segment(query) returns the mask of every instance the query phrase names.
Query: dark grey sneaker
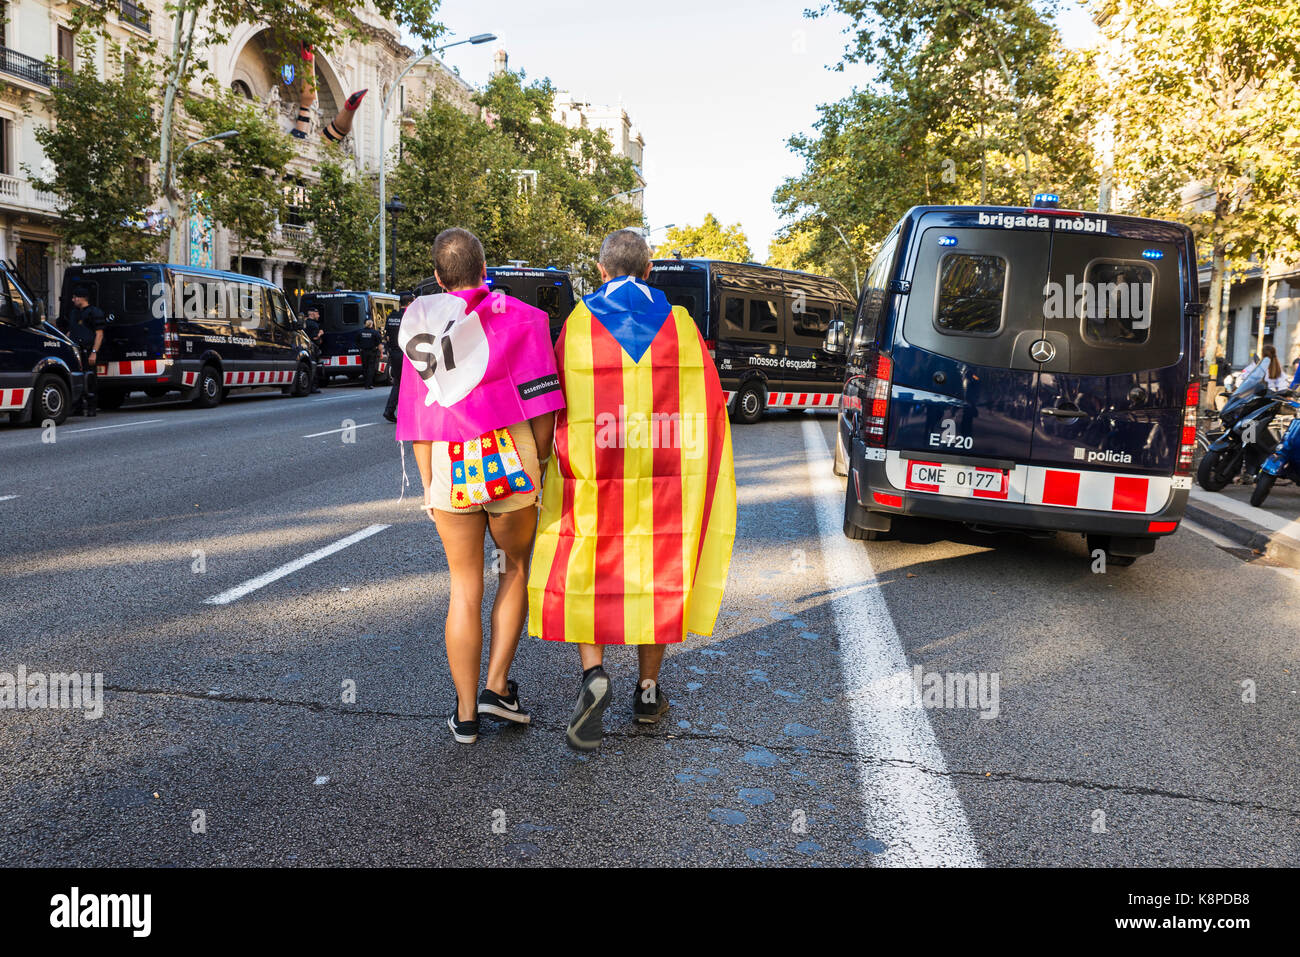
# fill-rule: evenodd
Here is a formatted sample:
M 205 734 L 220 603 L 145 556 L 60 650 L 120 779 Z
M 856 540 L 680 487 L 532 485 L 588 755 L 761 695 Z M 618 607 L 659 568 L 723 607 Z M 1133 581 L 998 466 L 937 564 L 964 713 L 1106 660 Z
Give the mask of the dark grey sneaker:
M 603 739 L 602 717 L 612 698 L 610 679 L 603 668 L 597 667 L 588 674 L 582 682 L 573 713 L 566 730 L 566 742 L 575 750 L 582 752 L 595 750 Z
M 508 696 L 502 696 L 484 687 L 478 698 L 478 710 L 480 715 L 485 714 L 498 719 L 519 724 L 530 724 L 531 714 L 523 709 L 519 699 L 517 683 L 513 680 L 508 680 Z
M 651 683 L 649 687 L 644 688 L 638 685 L 634 692 L 634 719 L 637 723 L 656 724 L 668 709 L 669 705 L 666 693 L 657 681 Z

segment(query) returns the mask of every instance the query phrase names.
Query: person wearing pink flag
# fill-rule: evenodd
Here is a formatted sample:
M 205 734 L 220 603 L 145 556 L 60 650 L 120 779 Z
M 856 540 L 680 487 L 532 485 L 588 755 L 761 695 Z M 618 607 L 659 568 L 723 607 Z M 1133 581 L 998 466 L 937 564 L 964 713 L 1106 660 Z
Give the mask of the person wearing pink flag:
M 448 561 L 451 584 L 444 639 L 458 703 L 447 723 L 456 741 L 467 744 L 477 740 L 480 714 L 523 725 L 531 721 L 509 672 L 523 629 L 527 610 L 528 563 L 536 528 L 541 465 L 551 449 L 555 412 L 565 406 L 545 312 L 487 287 L 485 254 L 478 238 L 462 228 L 441 231 L 434 243 L 435 278 L 447 292 L 416 298 L 405 310 L 397 336 L 403 364 L 398 395 L 396 440 L 411 441 L 424 488 L 423 508 L 436 525 Z M 482 654 L 482 606 L 485 529 L 499 550 L 498 589 L 492 608 L 489 660 L 484 689 L 477 694 Z

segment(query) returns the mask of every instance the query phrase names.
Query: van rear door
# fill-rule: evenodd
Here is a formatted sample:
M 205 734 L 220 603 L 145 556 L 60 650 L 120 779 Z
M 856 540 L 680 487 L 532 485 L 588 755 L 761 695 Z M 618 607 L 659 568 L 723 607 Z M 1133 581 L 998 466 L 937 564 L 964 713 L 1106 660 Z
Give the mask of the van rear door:
M 71 282 L 71 289 L 84 288 L 91 304 L 99 307 L 105 315 L 106 325 L 104 340 L 98 359 L 100 365 L 116 362 L 133 362 L 162 359 L 165 354 L 165 327 L 161 272 L 158 267 L 92 267 L 85 267 Z
M 890 405 L 889 445 L 895 449 L 1006 462 L 1026 462 L 1031 454 L 1038 395 L 1038 367 L 1029 356 L 1029 345 L 1042 336 L 1042 292 L 1049 265 L 1049 237 L 1040 231 L 955 227 L 922 220 L 902 323 L 898 324 L 893 352 L 893 384 Z
M 1058 230 L 1053 232 L 1050 273 L 1043 299 L 1044 337 L 1051 347 L 1052 357 L 1041 363 L 1033 451 L 1036 464 L 1172 475 L 1177 462 L 1188 379 L 1180 247 L 1174 241 L 1089 234 L 1076 235 Z

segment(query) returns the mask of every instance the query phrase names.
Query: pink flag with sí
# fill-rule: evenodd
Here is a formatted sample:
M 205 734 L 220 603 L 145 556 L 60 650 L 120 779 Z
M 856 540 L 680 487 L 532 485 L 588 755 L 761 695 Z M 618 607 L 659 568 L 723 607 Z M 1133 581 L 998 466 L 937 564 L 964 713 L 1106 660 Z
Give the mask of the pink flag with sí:
M 452 441 L 473 439 L 487 432 L 565 407 L 546 312 L 484 286 L 477 289 L 419 297 L 406 308 L 397 337 L 403 364 L 397 409 L 396 440 Z

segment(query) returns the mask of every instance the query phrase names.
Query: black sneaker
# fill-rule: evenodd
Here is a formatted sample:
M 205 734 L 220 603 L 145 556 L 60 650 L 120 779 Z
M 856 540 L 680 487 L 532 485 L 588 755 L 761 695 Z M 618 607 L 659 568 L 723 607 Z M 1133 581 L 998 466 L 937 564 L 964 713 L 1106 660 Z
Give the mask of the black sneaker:
M 656 724 L 668 709 L 669 703 L 666 694 L 657 680 L 647 688 L 642 688 L 639 682 L 634 691 L 634 719 L 637 723 Z
M 483 689 L 478 698 L 478 712 L 498 719 L 519 724 L 530 724 L 531 714 L 523 709 L 519 700 L 517 683 L 513 680 L 508 680 L 508 696 L 501 696 L 487 688 Z
M 610 681 L 602 667 L 596 667 L 583 679 L 572 716 L 566 730 L 566 741 L 573 750 L 586 752 L 594 750 L 600 745 L 603 736 L 602 717 L 611 700 L 612 695 Z
M 460 720 L 458 716 L 458 703 L 452 714 L 448 717 L 447 724 L 457 742 L 461 744 L 471 744 L 476 742 L 479 731 L 479 721 L 478 717 L 468 720 Z

